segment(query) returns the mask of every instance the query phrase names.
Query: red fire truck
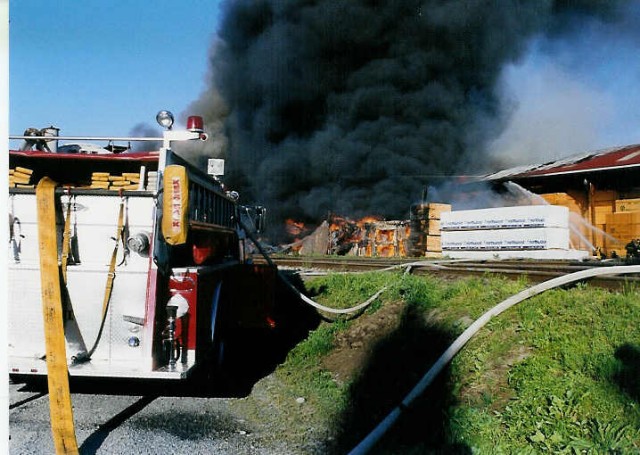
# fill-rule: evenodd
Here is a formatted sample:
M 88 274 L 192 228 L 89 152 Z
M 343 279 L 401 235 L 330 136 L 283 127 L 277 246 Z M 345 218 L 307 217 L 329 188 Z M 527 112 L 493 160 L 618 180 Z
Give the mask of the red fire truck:
M 236 330 L 273 328 L 276 268 L 269 265 L 254 265 L 245 256 L 246 221 L 241 221 L 248 209 L 237 204 L 237 193 L 226 191 L 218 178 L 198 169 L 173 151 L 174 142 L 207 140 L 201 117 L 189 117 L 186 130 L 174 130 L 172 114 L 162 110 L 157 120 L 166 128 L 161 138 L 68 138 L 48 136 L 51 130 L 28 130 L 24 136 L 11 137 L 25 141 L 20 150 L 10 150 L 8 310 L 9 372 L 13 375 L 47 375 L 45 340 L 48 330 L 43 308 L 45 279 L 59 283 L 69 375 L 81 377 L 185 379 L 200 369 L 210 371 L 224 359 L 226 339 Z M 50 189 L 56 234 L 53 248 L 44 247 L 38 228 L 46 216 L 46 188 Z M 115 143 L 160 140 L 163 148 L 156 152 L 138 152 Z M 58 276 L 45 276 L 41 264 L 46 255 L 57 261 Z M 104 147 L 80 143 L 57 146 L 58 140 L 106 142 Z M 252 220 L 261 220 L 259 209 Z

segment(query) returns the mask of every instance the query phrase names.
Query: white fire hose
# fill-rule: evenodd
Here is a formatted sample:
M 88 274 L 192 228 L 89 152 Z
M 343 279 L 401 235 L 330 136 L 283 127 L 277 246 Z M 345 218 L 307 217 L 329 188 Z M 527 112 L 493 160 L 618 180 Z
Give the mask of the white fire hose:
M 360 304 L 350 308 L 340 309 L 329 308 L 318 303 L 309 298 L 302 293 L 282 274 L 278 270 L 278 273 L 283 280 L 290 288 L 294 292 L 305 302 L 317 309 L 327 312 L 337 314 L 347 314 L 354 313 L 365 308 L 376 300 L 382 292 L 383 292 L 389 287 L 385 286 L 378 291 L 367 300 Z M 405 274 L 410 273 L 412 268 L 418 266 L 426 266 L 441 270 L 445 270 L 448 268 L 435 261 L 418 261 L 414 262 L 393 265 L 379 270 L 376 272 L 392 271 L 401 268 L 405 268 Z M 261 252 L 269 263 L 274 264 L 266 254 Z M 445 263 L 450 263 L 456 261 L 445 261 Z M 369 272 L 360 272 L 364 274 Z
M 365 308 L 375 301 L 388 287 L 384 286 L 367 300 L 360 304 L 350 308 L 342 309 L 337 309 L 324 306 L 314 301 L 302 293 L 282 274 L 278 271 L 279 275 L 292 291 L 296 293 L 303 301 L 317 309 L 334 314 L 347 314 L 354 313 Z M 414 262 L 394 265 L 377 271 L 379 272 L 386 271 L 391 271 L 400 268 L 405 268 L 405 274 L 410 272 L 411 268 L 417 266 L 428 266 L 439 269 L 446 269 L 446 267 L 432 262 L 423 261 Z
M 292 284 L 288 280 L 285 276 L 278 271 L 279 275 L 292 291 L 296 293 L 303 301 L 317 309 L 334 314 L 347 314 L 354 313 L 365 308 L 375 301 L 387 288 L 386 286 L 383 287 L 367 300 L 360 304 L 350 308 L 342 309 L 338 309 L 327 307 L 314 301 L 302 293 Z
M 503 301 L 486 312 L 472 324 L 453 342 L 396 408 L 391 411 L 348 455 L 362 455 L 368 453 L 398 419 L 404 410 L 408 408 L 416 398 L 420 396 L 445 367 L 469 340 L 473 336 L 483 327 L 487 324 L 492 317 L 496 316 L 520 302 L 551 289 L 580 281 L 597 276 L 640 273 L 640 265 L 635 266 L 615 266 L 583 270 L 552 279 L 529 288 Z
M 387 288 L 386 286 L 379 290 L 374 295 L 364 302 L 351 308 L 341 309 L 329 308 L 314 301 L 302 293 L 278 270 L 278 274 L 288 287 L 302 299 L 306 303 L 317 309 L 334 314 L 348 314 L 357 312 L 365 308 L 375 301 Z M 240 225 L 245 232 L 248 238 L 252 241 L 269 265 L 273 266 L 275 265 L 270 257 L 259 242 L 253 235 L 251 231 L 246 227 L 242 221 L 238 220 Z

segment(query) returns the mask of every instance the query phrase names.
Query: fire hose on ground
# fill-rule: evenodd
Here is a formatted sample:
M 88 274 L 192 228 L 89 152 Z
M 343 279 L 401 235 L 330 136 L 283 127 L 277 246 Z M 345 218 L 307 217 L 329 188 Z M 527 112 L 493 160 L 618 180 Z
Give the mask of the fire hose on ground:
M 466 329 L 444 352 L 404 399 L 351 451 L 348 455 L 362 455 L 368 453 L 394 424 L 403 412 L 412 404 L 414 400 L 422 394 L 444 368 L 471 338 L 494 317 L 515 305 L 529 298 L 549 290 L 597 276 L 640 273 L 640 266 L 614 266 L 602 268 L 585 270 L 558 277 L 531 287 L 501 302 L 486 312 Z
M 387 288 L 387 286 L 383 287 L 373 295 L 369 299 L 362 303 L 353 307 L 344 309 L 336 309 L 327 307 L 314 301 L 302 293 L 282 274 L 278 272 L 279 275 L 286 285 L 305 302 L 315 308 L 327 312 L 335 314 L 352 314 L 365 308 L 375 301 Z M 399 268 L 405 268 L 405 275 L 411 272 L 412 267 L 428 265 L 438 269 L 446 269 L 446 267 L 439 264 L 436 264 L 423 261 L 411 262 L 413 263 L 395 265 L 379 270 L 379 272 L 388 271 L 392 271 Z M 270 258 L 266 261 L 271 261 Z
M 351 308 L 339 309 L 331 308 L 318 303 L 306 296 L 301 292 L 278 270 L 278 275 L 288 287 L 306 303 L 319 310 L 335 314 L 349 314 L 357 312 L 366 308 L 378 298 L 387 288 L 386 286 L 382 288 L 364 302 Z M 240 225 L 245 232 L 247 236 L 257 248 L 260 253 L 265 259 L 269 265 L 273 266 L 275 265 L 273 261 L 253 234 L 240 220 L 239 223 Z

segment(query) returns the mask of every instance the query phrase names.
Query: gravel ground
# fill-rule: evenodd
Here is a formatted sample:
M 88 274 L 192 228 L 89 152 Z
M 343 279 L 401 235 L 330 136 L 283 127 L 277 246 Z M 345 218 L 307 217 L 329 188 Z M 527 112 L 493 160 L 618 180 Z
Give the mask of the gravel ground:
M 325 437 L 323 428 L 315 428 L 304 415 L 313 415 L 305 407 L 309 404 L 301 397 L 284 396 L 274 374 L 264 378 L 254 386 L 250 395 L 244 398 L 210 398 L 143 395 L 128 395 L 72 393 L 76 438 L 82 454 L 155 454 L 159 453 L 218 454 L 299 454 L 322 453 Z M 10 454 L 39 454 L 55 452 L 49 422 L 49 398 L 47 394 L 19 383 L 10 383 Z

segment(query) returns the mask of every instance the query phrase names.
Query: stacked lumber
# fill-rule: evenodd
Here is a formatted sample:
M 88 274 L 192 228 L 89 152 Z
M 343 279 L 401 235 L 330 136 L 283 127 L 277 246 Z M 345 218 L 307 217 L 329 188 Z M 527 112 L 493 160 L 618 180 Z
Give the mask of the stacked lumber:
M 9 188 L 34 188 L 34 184 L 31 183 L 32 174 L 34 170 L 18 166 L 17 167 L 9 169 Z
M 364 243 L 370 248 L 366 249 L 365 255 L 371 257 L 402 257 L 406 256 L 406 245 L 408 237 L 410 234 L 410 225 L 405 221 L 374 221 L 365 225 Z
M 93 172 L 91 178 L 91 183 L 90 188 L 95 189 L 124 190 L 137 190 L 139 186 L 140 176 L 138 173 L 128 173 L 126 172 L 119 175 L 112 175 L 107 172 Z
M 443 213 L 451 211 L 451 205 L 447 204 L 433 203 L 427 203 L 425 204 L 416 204 L 411 206 L 410 215 L 410 231 L 407 251 L 410 256 L 417 257 L 427 256 L 432 257 L 441 255 L 442 250 L 440 233 L 441 215 Z
M 636 198 L 634 199 L 619 199 L 615 201 L 615 212 L 633 212 L 640 211 L 640 198 Z
M 622 211 L 607 215 L 606 220 L 607 233 L 614 238 L 607 240 L 607 251 L 610 255 L 614 252 L 619 256 L 626 256 L 625 246 L 633 240 L 640 239 L 640 211 Z
M 548 193 L 539 195 L 543 198 L 551 205 L 555 205 L 567 207 L 570 213 L 570 217 L 574 222 L 570 235 L 570 241 L 573 248 L 580 249 L 592 249 L 591 242 L 596 242 L 602 239 L 594 239 L 594 230 L 590 226 L 592 216 L 590 213 L 589 206 L 586 194 L 577 192 L 570 194 L 562 192 L 556 193 Z M 587 223 L 577 221 L 584 219 Z
M 586 198 L 583 194 L 569 194 L 565 192 L 558 192 L 556 193 L 547 193 L 539 195 L 547 202 L 551 205 L 558 205 L 567 207 L 570 211 L 578 214 L 582 216 L 587 203 Z
M 616 191 L 606 190 L 598 190 L 593 193 L 591 200 L 592 210 L 592 216 L 590 220 L 591 224 L 598 229 L 593 233 L 592 240 L 592 244 L 597 247 L 601 248 L 606 245 L 606 218 L 615 211 L 615 203 L 617 195 Z

